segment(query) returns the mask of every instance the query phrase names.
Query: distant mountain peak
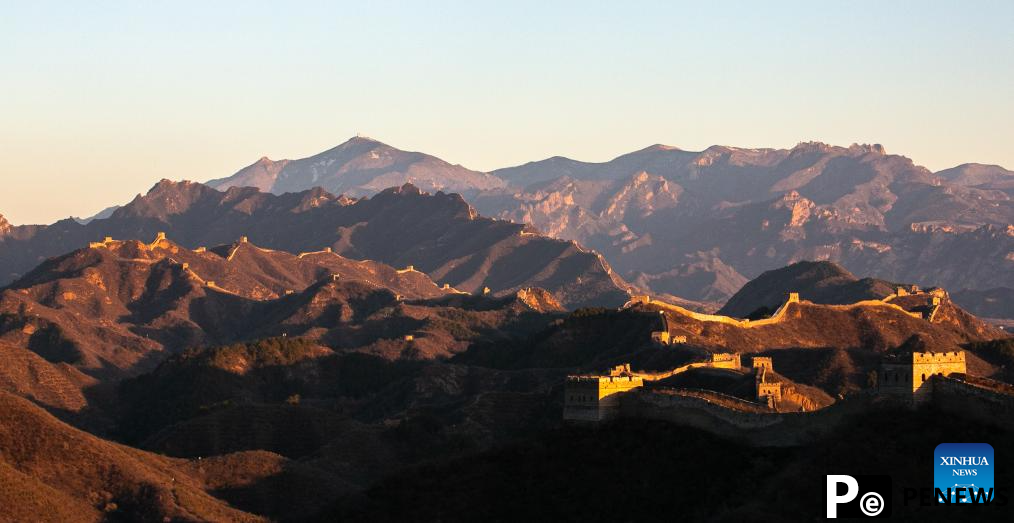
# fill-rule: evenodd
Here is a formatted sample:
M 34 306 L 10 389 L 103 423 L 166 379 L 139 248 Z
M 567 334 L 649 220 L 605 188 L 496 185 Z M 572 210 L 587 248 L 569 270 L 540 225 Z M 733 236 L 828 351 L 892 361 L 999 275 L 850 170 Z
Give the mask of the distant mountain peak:
M 966 169 L 985 170 L 1002 172 L 1008 176 L 1014 176 L 1014 171 L 1010 171 L 999 165 L 993 164 L 986 164 L 970 162 L 959 165 L 951 169 Z
M 738 148 L 728 146 L 715 144 L 710 146 L 705 149 L 702 153 L 706 154 L 711 153 L 725 153 L 734 151 Z
M 217 191 L 203 184 L 190 181 L 175 181 L 163 179 L 157 183 L 144 195 L 139 194 L 128 204 L 114 211 L 110 217 L 125 218 L 141 216 L 165 220 L 168 216 L 185 212 L 190 206 L 208 195 Z
M 973 163 L 965 163 L 955 167 L 936 172 L 936 176 L 946 182 L 968 187 L 975 187 L 985 189 L 992 189 L 1009 191 L 1014 188 L 1014 171 L 1008 170 L 1001 166 L 996 165 Z
M 147 196 L 151 196 L 161 194 L 171 194 L 186 191 L 199 191 L 203 192 L 209 189 L 206 185 L 188 180 L 175 181 L 167 179 L 162 179 L 148 191 Z
M 262 191 L 277 194 L 302 191 L 319 186 L 334 194 L 343 194 L 353 197 L 372 196 L 387 188 L 411 182 L 424 191 L 468 191 L 496 189 L 506 185 L 499 178 L 463 167 L 420 152 L 404 151 L 362 135 L 353 137 L 330 149 L 302 159 L 274 161 L 264 158 L 228 177 L 209 181 L 207 185 L 221 190 L 236 186 L 256 187 Z
M 384 143 L 374 139 L 363 136 L 355 136 L 334 147 L 311 157 L 315 158 L 330 155 L 336 153 L 340 153 L 352 151 L 355 154 L 361 154 L 380 147 L 394 151 L 398 150 Z
M 0 238 L 6 234 L 10 231 L 12 227 L 11 225 L 1 213 L 0 216 Z
M 639 152 L 666 151 L 682 151 L 684 150 L 678 147 L 662 144 L 653 144 L 643 149 Z
M 358 134 L 350 138 L 343 144 L 367 143 L 382 144 L 382 142 L 373 138 L 363 135 Z

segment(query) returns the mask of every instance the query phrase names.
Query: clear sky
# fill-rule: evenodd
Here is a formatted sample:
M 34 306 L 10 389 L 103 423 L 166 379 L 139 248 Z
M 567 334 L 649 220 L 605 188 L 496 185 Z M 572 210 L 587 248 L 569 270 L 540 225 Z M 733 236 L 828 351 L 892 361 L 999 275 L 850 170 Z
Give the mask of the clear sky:
M 360 132 L 402 149 L 423 151 L 481 171 L 557 155 L 598 162 L 657 142 L 695 150 L 715 145 L 790 147 L 801 140 L 878 143 L 935 170 L 967 162 L 994 163 L 1014 169 L 1014 2 L 841 1 L 811 2 L 546 2 L 370 2 L 53 2 L 0 0 L 0 211 L 13 223 L 47 222 L 70 215 L 86 216 L 145 191 L 160 178 L 203 180 L 227 175 L 265 155 L 275 159 L 305 157 L 336 145 Z

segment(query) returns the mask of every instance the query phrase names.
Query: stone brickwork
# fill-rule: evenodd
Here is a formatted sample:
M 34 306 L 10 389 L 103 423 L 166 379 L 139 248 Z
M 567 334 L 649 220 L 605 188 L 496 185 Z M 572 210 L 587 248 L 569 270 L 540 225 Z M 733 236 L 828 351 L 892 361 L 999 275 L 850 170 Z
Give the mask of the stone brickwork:
M 713 353 L 711 356 L 711 367 L 715 368 L 736 369 L 741 368 L 741 358 L 739 354 L 735 353 Z
M 783 383 L 770 379 L 769 372 L 773 372 L 773 366 L 770 357 L 754 357 L 752 363 L 755 374 L 755 391 L 757 400 L 765 404 L 770 408 L 775 409 L 777 402 L 782 401 Z
M 918 402 L 924 402 L 930 398 L 933 385 L 929 378 L 935 375 L 946 376 L 966 374 L 966 360 L 964 351 L 954 351 L 952 352 L 932 353 L 913 352 L 884 360 L 878 374 L 878 391 L 882 394 L 894 395 Z
M 757 320 L 739 319 L 721 315 L 699 313 L 676 305 L 653 299 L 649 296 L 643 295 L 632 296 L 623 308 L 628 308 L 640 304 L 648 304 L 656 306 L 666 311 L 682 315 L 703 322 L 715 322 L 742 328 L 753 328 L 780 323 L 787 318 L 790 305 L 802 303 L 798 293 L 791 292 L 787 294 L 785 302 L 779 307 L 771 317 Z M 869 306 L 881 306 L 890 307 L 898 311 L 913 317 L 923 319 L 922 314 L 908 311 L 901 307 L 890 303 L 886 300 L 867 300 L 845 305 L 822 305 L 820 306 L 841 310 L 848 310 L 856 307 Z
M 576 421 L 597 422 L 617 417 L 619 413 L 619 394 L 643 387 L 643 379 L 633 374 L 630 370 L 629 363 L 612 368 L 607 376 L 587 375 L 568 376 L 565 385 L 564 411 L 563 418 L 567 421 Z
M 898 287 L 894 293 L 882 299 L 871 299 L 843 305 L 820 305 L 835 310 L 848 310 L 858 307 L 890 307 L 899 312 L 918 319 L 925 319 L 931 322 L 935 319 L 936 313 L 947 294 L 943 289 L 933 289 L 929 291 L 921 291 L 918 286 L 912 286 L 908 288 Z M 721 315 L 699 313 L 676 305 L 653 299 L 647 295 L 634 295 L 622 308 L 627 308 L 637 305 L 653 305 L 665 311 L 682 315 L 703 322 L 715 322 L 742 328 L 752 328 L 775 324 L 784 321 L 788 316 L 789 305 L 799 303 L 810 303 L 801 301 L 799 294 L 795 292 L 789 292 L 785 301 L 775 312 L 771 317 L 755 320 L 734 318 Z M 931 296 L 931 310 L 925 314 L 918 312 L 913 312 L 890 302 L 897 298 L 912 295 L 922 295 Z M 659 336 L 652 332 L 652 339 L 656 340 Z M 670 336 L 669 344 L 673 342 Z

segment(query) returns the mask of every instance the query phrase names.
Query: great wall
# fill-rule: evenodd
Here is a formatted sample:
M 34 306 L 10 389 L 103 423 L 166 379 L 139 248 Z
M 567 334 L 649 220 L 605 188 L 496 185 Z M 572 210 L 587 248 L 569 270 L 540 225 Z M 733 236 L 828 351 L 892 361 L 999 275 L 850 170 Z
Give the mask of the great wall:
M 912 317 L 933 322 L 946 294 L 942 289 L 932 289 L 924 292 L 913 286 L 910 290 L 898 286 L 895 292 L 881 299 L 864 300 L 848 304 L 836 305 L 821 304 L 821 306 L 836 310 L 847 310 L 864 307 L 887 307 Z M 622 308 L 626 309 L 639 305 L 652 305 L 660 309 L 685 316 L 703 322 L 716 322 L 740 328 L 753 328 L 780 323 L 786 320 L 789 306 L 795 303 L 811 303 L 800 299 L 799 293 L 789 292 L 786 299 L 770 317 L 755 320 L 712 314 L 701 313 L 643 295 L 633 296 Z M 925 296 L 930 298 L 931 309 L 926 313 L 909 311 L 891 301 L 904 296 Z M 651 333 L 654 340 L 664 343 L 687 343 L 686 336 L 673 336 L 664 330 Z
M 985 422 L 1014 428 L 1014 386 L 967 374 L 965 351 L 936 353 L 915 352 L 884 357 L 877 372 L 876 388 L 843 398 L 824 408 L 795 390 L 794 384 L 775 379 L 773 357 L 753 355 L 750 369 L 742 367 L 740 354 L 712 353 L 708 359 L 692 362 L 667 371 L 645 372 L 632 370 L 628 363 L 614 367 L 605 374 L 568 376 L 564 389 L 564 420 L 573 423 L 597 423 L 614 419 L 635 418 L 659 419 L 695 427 L 728 437 L 763 445 L 794 445 L 833 429 L 844 417 L 891 405 L 931 405 L 935 408 L 977 418 Z M 623 309 L 646 303 L 659 308 L 664 330 L 650 332 L 650 340 L 661 346 L 687 344 L 687 336 L 670 333 L 665 310 L 706 322 L 717 322 L 741 328 L 751 328 L 786 321 L 788 305 L 801 302 L 798 293 L 789 293 L 787 298 L 771 317 L 758 320 L 737 319 L 726 316 L 699 313 L 645 296 L 634 296 Z M 714 391 L 659 386 L 657 382 L 700 367 L 754 374 L 754 397 L 752 401 Z M 933 322 L 947 294 L 941 288 L 922 292 L 918 287 L 900 288 L 886 298 L 841 305 L 820 305 L 841 310 L 860 307 L 889 307 L 918 319 Z M 929 308 L 920 312 L 909 311 L 891 301 L 909 296 L 928 297 Z M 789 396 L 800 407 L 788 412 L 778 407 Z
M 651 338 L 654 342 L 664 345 L 686 344 L 691 341 L 687 334 L 674 334 L 669 324 L 669 319 L 665 312 L 676 314 L 705 323 L 718 323 L 744 329 L 748 329 L 779 324 L 790 319 L 789 310 L 791 304 L 803 304 L 816 305 L 811 302 L 801 299 L 798 293 L 789 292 L 786 299 L 770 317 L 758 319 L 737 318 L 721 315 L 701 313 L 643 295 L 633 296 L 621 309 L 627 309 L 640 305 L 649 305 L 658 308 L 663 329 L 650 333 Z M 847 304 L 819 304 L 820 307 L 833 310 L 844 311 L 865 307 L 885 307 L 908 316 L 933 323 L 937 321 L 937 314 L 948 295 L 943 289 L 935 288 L 924 291 L 915 286 L 907 288 L 897 287 L 895 292 L 881 299 L 870 299 Z M 891 301 L 909 296 L 926 298 L 929 307 L 924 310 L 909 310 Z
M 206 280 L 193 271 L 187 263 L 181 263 L 169 256 L 168 261 L 175 265 L 179 265 L 189 276 L 196 279 L 202 286 L 229 294 L 237 295 L 237 293 L 217 285 L 214 280 Z M 241 248 L 248 246 L 263 252 L 279 252 L 274 250 L 260 247 L 250 243 L 248 236 L 240 236 L 236 243 L 231 246 L 224 260 L 228 262 L 232 261 Z M 152 250 L 159 248 L 172 249 L 165 232 L 157 232 L 154 240 L 150 243 L 141 243 L 142 248 Z M 125 240 L 116 240 L 107 235 L 101 242 L 89 242 L 88 249 L 107 248 L 123 244 Z M 331 255 L 341 257 L 330 247 L 317 251 L 301 252 L 295 255 L 297 259 L 303 259 L 309 256 L 318 255 Z M 440 289 L 449 294 L 468 294 L 445 283 Z M 418 273 L 412 264 L 403 269 L 395 269 L 396 274 Z M 358 279 L 377 288 L 384 288 L 384 286 L 368 279 L 360 278 Z M 207 247 L 201 246 L 193 249 L 193 253 L 208 253 Z M 135 262 L 152 263 L 152 260 L 133 258 L 123 260 Z M 338 281 L 339 274 L 335 273 L 331 275 L 331 281 Z M 294 290 L 289 289 L 284 291 L 283 295 L 294 294 Z M 359 260 L 361 264 L 370 260 Z
M 962 350 L 942 353 L 911 353 L 884 359 L 877 374 L 877 390 L 854 395 L 822 408 L 794 390 L 794 385 L 774 378 L 774 362 L 771 356 L 752 356 L 750 368 L 743 367 L 740 353 L 712 353 L 707 358 L 664 371 L 649 372 L 632 370 L 629 364 L 618 365 L 602 375 L 571 375 L 566 378 L 563 419 L 568 422 L 593 423 L 632 417 L 664 420 L 692 426 L 732 438 L 741 438 L 755 444 L 793 445 L 834 429 L 843 417 L 876 408 L 885 399 L 916 405 L 929 403 L 940 409 L 975 417 L 985 422 L 1014 427 L 1014 386 L 966 374 L 965 354 Z M 741 328 L 754 328 L 787 321 L 790 304 L 807 303 L 796 293 L 789 293 L 782 305 L 768 318 L 753 320 L 697 312 L 645 296 L 633 296 L 622 308 L 646 305 L 658 306 L 664 329 L 648 333 L 652 341 L 663 346 L 688 344 L 688 336 L 669 333 L 665 310 L 704 322 L 716 322 Z M 651 385 L 692 370 L 704 368 L 754 375 L 754 397 L 752 401 L 711 390 L 666 387 Z M 884 299 L 866 300 L 849 304 L 820 306 L 841 310 L 863 307 L 889 307 L 912 317 L 933 322 L 947 294 L 940 289 L 899 288 Z M 237 294 L 199 276 L 187 263 L 168 257 L 168 261 L 204 287 L 228 294 Z M 929 309 L 923 312 L 912 312 L 891 301 L 910 296 L 929 297 Z M 242 247 L 248 245 L 266 252 L 272 251 L 253 246 L 244 235 L 230 248 L 225 260 L 230 262 Z M 145 249 L 171 248 L 164 232 L 159 232 L 150 244 L 140 244 Z M 125 242 L 106 237 L 100 242 L 89 242 L 89 248 L 105 248 Z M 336 255 L 330 247 L 317 251 L 297 253 L 298 260 L 313 255 Z M 799 408 L 791 411 L 779 410 L 778 404 L 790 397 Z M 441 289 L 452 294 L 467 294 L 444 283 Z M 398 275 L 417 272 L 413 265 L 395 271 Z M 517 297 L 526 302 L 531 290 L 522 288 Z M 153 263 L 152 259 L 132 259 L 126 261 Z M 194 253 L 207 253 L 207 247 L 197 247 Z M 404 341 L 413 342 L 414 336 L 406 335 Z M 482 295 L 490 294 L 489 288 L 483 288 Z M 331 279 L 337 282 L 339 274 L 332 274 Z
M 189 263 L 180 261 L 171 256 L 166 256 L 168 263 L 182 271 L 183 275 L 206 289 L 235 296 L 241 296 L 238 292 L 222 287 L 213 280 L 205 279 L 195 272 Z M 250 242 L 248 236 L 240 236 L 238 240 L 230 246 L 227 255 L 223 258 L 226 263 L 231 262 L 242 248 L 251 248 L 270 253 L 278 251 L 257 246 Z M 138 242 L 142 250 L 152 250 L 160 248 L 173 252 L 176 247 L 170 243 L 165 232 L 158 232 L 151 243 Z M 515 293 L 518 300 L 533 309 L 539 309 L 538 299 L 531 288 L 522 288 Z M 295 257 L 300 260 L 317 255 L 342 257 L 329 246 L 321 250 L 297 253 Z M 90 242 L 88 248 L 93 249 L 108 248 L 121 245 L 127 242 L 107 236 L 101 242 Z M 399 278 L 403 275 L 421 275 L 427 278 L 424 274 L 416 270 L 413 265 L 408 265 L 403 269 L 393 269 L 395 276 Z M 470 293 L 462 291 L 445 282 L 439 289 L 447 295 L 470 295 Z M 382 290 L 388 287 L 360 275 L 356 280 Z M 157 260 L 138 258 L 121 258 L 120 260 L 129 262 L 151 264 Z M 339 282 L 341 277 L 339 273 L 333 272 L 324 279 L 333 282 Z M 277 298 L 288 296 L 297 293 L 295 289 L 285 289 Z M 194 253 L 203 254 L 208 253 L 208 248 L 201 246 L 193 250 Z M 402 336 L 403 341 L 410 343 L 417 337 L 411 334 Z M 481 296 L 491 296 L 491 291 L 487 286 L 481 290 Z M 354 263 L 367 264 L 371 260 L 348 260 Z M 405 297 L 400 294 L 395 294 L 396 300 L 403 301 Z
M 877 389 L 852 395 L 824 408 L 804 408 L 793 411 L 780 411 L 774 406 L 785 394 L 787 384 L 767 379 L 773 369 L 771 357 L 753 357 L 752 368 L 756 379 L 755 402 L 711 390 L 651 386 L 651 383 L 693 368 L 714 367 L 712 362 L 699 362 L 661 373 L 632 371 L 629 364 L 616 366 L 604 375 L 584 375 L 568 376 L 565 387 L 563 420 L 570 423 L 595 423 L 628 418 L 657 419 L 698 428 L 726 437 L 743 440 L 758 445 L 796 445 L 833 430 L 845 417 L 895 405 L 919 406 L 929 404 L 934 408 L 1002 426 L 1014 427 L 1014 386 L 966 374 L 964 351 L 946 353 L 909 353 L 907 358 L 886 358 L 878 373 Z M 721 355 L 722 365 L 728 355 Z M 911 376 L 908 381 L 897 376 Z

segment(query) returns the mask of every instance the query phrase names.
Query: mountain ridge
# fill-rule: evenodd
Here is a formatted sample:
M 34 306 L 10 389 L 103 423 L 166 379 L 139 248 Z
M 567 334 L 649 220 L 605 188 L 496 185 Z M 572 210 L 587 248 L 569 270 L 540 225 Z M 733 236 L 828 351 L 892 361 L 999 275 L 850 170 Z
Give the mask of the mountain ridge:
M 529 225 L 553 238 L 574 241 L 602 255 L 614 287 L 626 288 L 625 280 L 692 301 L 720 302 L 731 297 L 737 284 L 772 269 L 806 259 L 835 261 L 855 273 L 883 279 L 974 291 L 1014 286 L 1014 231 L 1014 196 L 1008 186 L 1011 172 L 996 166 L 965 164 L 935 173 L 877 144 L 855 144 L 845 147 L 818 142 L 802 142 L 789 149 L 745 148 L 715 145 L 698 152 L 657 144 L 598 163 L 556 157 L 485 173 L 504 182 L 452 184 L 456 174 L 430 187 L 460 187 L 461 206 L 473 213 Z M 357 188 L 338 198 L 349 204 L 384 193 L 383 184 L 405 181 L 407 170 L 390 166 L 413 165 L 423 180 L 444 179 L 447 162 L 430 165 L 421 153 L 406 153 L 369 138 L 356 138 L 294 164 L 263 158 L 250 167 L 272 170 L 272 191 L 310 189 L 332 174 L 335 189 Z M 136 200 L 113 216 L 165 221 L 205 190 L 194 185 L 192 197 L 180 188 L 179 201 Z M 496 291 L 513 292 L 528 285 L 547 287 L 538 281 L 515 285 L 503 280 L 490 286 L 447 266 L 440 268 L 393 256 L 383 262 L 424 266 L 437 279 L 450 276 L 451 284 L 473 293 L 487 286 Z M 251 188 L 231 186 L 222 202 L 238 214 L 250 214 L 289 198 L 286 193 L 271 202 Z M 305 208 L 335 205 L 333 197 L 319 193 L 291 206 Z M 39 227 L 13 227 L 3 238 L 21 238 L 38 234 Z M 15 263 L 23 270 L 42 260 L 29 250 Z M 0 251 L 0 283 L 23 271 L 7 271 Z M 569 298 L 550 288 L 569 306 L 594 303 Z M 373 255 L 345 250 L 347 243 L 334 246 L 352 257 Z M 388 180 L 377 184 L 355 182 L 356 173 L 365 173 L 363 180 Z M 955 294 L 961 300 L 980 299 L 977 293 Z M 243 184 L 240 177 L 222 183 L 221 187 Z M 379 171 L 368 166 L 379 159 L 384 166 Z M 173 232 L 185 243 L 191 240 L 177 230 Z M 382 178 L 389 170 L 403 177 Z M 357 232 L 344 228 L 342 234 L 352 237 Z
M 409 184 L 384 190 L 369 198 L 354 199 L 333 195 L 320 188 L 275 196 L 250 187 L 233 187 L 223 192 L 198 183 L 163 180 L 107 218 L 82 225 L 72 220 L 18 231 L 0 241 L 0 272 L 11 281 L 47 258 L 110 236 L 119 239 L 137 238 L 147 241 L 163 230 L 174 241 L 189 248 L 230 243 L 243 236 L 264 247 L 296 253 L 330 249 L 337 254 L 359 260 L 376 260 L 402 269 L 411 265 L 441 283 L 465 292 L 480 293 L 487 287 L 495 295 L 510 295 L 528 287 L 544 287 L 567 307 L 623 304 L 627 286 L 601 257 L 572 242 L 543 237 L 527 226 L 481 217 L 459 194 L 426 193 Z
M 425 153 L 403 151 L 369 138 L 356 136 L 335 147 L 303 159 L 273 161 L 264 157 L 229 177 L 212 180 L 206 183 L 211 187 L 224 190 L 236 186 L 252 186 L 266 192 L 280 193 L 300 191 L 319 186 L 329 191 L 355 197 L 372 195 L 388 187 L 412 183 L 427 191 L 446 190 L 456 192 L 493 189 L 502 185 L 497 177 L 448 163 Z

